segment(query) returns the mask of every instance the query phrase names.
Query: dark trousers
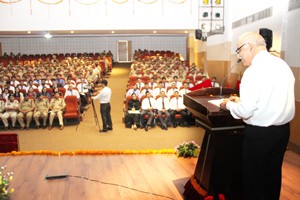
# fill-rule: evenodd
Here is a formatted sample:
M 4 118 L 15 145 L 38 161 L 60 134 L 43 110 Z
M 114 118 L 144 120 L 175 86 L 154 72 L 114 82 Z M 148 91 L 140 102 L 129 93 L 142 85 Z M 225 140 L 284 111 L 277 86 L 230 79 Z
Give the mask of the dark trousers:
M 85 95 L 80 94 L 80 112 L 83 113 L 84 112 L 84 108 L 87 104 L 87 96 Z
M 170 112 L 170 116 L 172 124 L 175 125 L 175 124 L 177 125 L 179 124 L 177 123 L 182 124 L 186 121 L 187 121 L 188 115 L 186 111 L 184 110 L 179 111 L 175 110 L 171 110 Z M 176 114 L 180 114 L 182 116 L 181 119 L 179 119 L 178 123 L 175 118 L 175 116 Z
M 112 124 L 110 112 L 111 112 L 111 108 L 110 103 L 101 103 L 100 106 L 100 110 L 103 126 L 103 130 L 107 130 L 108 128 L 112 128 Z
M 150 126 L 152 123 L 154 119 L 155 115 L 153 111 L 147 110 L 142 110 L 141 113 L 141 122 L 143 126 L 148 125 L 146 126 Z M 148 115 L 149 117 L 146 123 L 145 116 Z
M 170 119 L 170 115 L 169 111 L 166 110 L 165 112 L 159 111 L 159 110 L 157 111 L 159 122 L 160 120 L 161 126 L 167 126 Z M 165 119 L 163 119 L 162 115 L 164 114 L 165 115 Z
M 136 125 L 140 123 L 140 114 L 131 114 L 127 113 L 129 119 L 131 124 L 135 124 Z
M 243 181 L 244 193 L 247 200 L 279 200 L 280 194 L 282 174 L 282 164 L 285 151 L 289 140 L 290 130 L 290 123 L 280 126 L 261 127 L 248 125 L 246 126 L 245 131 L 243 147 Z

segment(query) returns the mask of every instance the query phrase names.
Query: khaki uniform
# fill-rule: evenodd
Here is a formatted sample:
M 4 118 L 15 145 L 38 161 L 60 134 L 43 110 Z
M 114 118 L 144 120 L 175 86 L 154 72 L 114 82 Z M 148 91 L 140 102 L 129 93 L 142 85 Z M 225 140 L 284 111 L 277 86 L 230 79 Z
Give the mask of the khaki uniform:
M 48 116 L 49 106 L 49 102 L 48 98 L 43 98 L 42 100 L 38 99 L 36 99 L 35 106 L 36 107 L 34 113 L 33 117 L 36 123 L 37 128 L 38 127 L 40 126 L 39 117 L 42 116 L 43 118 L 43 126 L 45 127 L 47 122 Z
M 9 123 L 8 125 L 8 118 L 11 117 L 12 123 L 12 127 L 15 127 L 15 123 L 16 123 L 18 110 L 19 102 L 16 100 L 15 100 L 12 102 L 11 103 L 8 99 L 8 102 L 7 100 L 4 106 L 4 108 L 6 111 L 1 117 L 5 127 L 8 127 Z M 8 109 L 14 109 L 12 110 L 6 110 Z
M 51 108 L 50 115 L 49 124 L 51 127 L 55 116 L 57 115 L 59 122 L 60 126 L 63 126 L 63 109 L 64 109 L 66 105 L 65 102 L 63 98 L 61 98 L 55 99 L 57 98 L 52 98 L 50 102 L 50 110 Z
M 5 102 L 1 100 L 0 101 L 0 119 L 1 119 L 4 112 L 4 110 Z
M 22 129 L 23 128 L 25 127 L 24 118 L 25 116 L 26 120 L 26 127 L 27 129 L 28 127 L 29 129 L 33 114 L 33 111 L 35 107 L 34 101 L 31 99 L 30 99 L 27 101 L 24 100 L 19 103 L 19 113 L 17 115 L 17 119 Z

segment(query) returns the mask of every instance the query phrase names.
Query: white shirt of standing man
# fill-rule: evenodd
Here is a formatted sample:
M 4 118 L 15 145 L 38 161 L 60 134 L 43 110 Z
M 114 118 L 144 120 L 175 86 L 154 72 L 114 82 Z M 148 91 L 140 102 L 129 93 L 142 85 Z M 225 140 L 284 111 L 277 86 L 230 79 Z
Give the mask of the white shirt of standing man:
M 104 103 L 109 103 L 111 99 L 112 92 L 110 88 L 106 86 L 102 83 L 100 81 L 100 85 L 104 88 L 95 96 L 91 98 L 94 100 L 99 100 L 101 104 Z

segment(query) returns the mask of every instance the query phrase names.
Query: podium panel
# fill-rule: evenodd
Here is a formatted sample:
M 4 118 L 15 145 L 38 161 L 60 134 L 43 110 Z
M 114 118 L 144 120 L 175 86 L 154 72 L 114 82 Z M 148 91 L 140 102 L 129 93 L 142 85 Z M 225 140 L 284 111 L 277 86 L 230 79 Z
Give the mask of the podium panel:
M 205 135 L 202 144 L 196 167 L 194 174 L 194 178 L 200 187 L 205 191 L 205 195 L 210 196 L 210 195 L 214 196 L 220 194 L 224 194 L 227 199 L 235 199 L 242 200 L 242 148 L 244 124 L 242 120 L 237 120 L 232 117 L 229 111 L 222 110 L 220 107 L 209 102 L 211 100 L 215 100 L 220 99 L 220 88 L 205 88 L 203 89 L 197 90 L 184 95 L 184 104 L 193 114 L 196 118 L 196 124 L 205 129 Z M 184 195 L 188 199 L 200 199 L 206 197 L 200 194 L 195 196 L 195 192 L 188 181 Z M 237 95 L 237 91 L 232 89 L 223 88 L 223 93 L 224 97 L 228 97 L 231 95 Z

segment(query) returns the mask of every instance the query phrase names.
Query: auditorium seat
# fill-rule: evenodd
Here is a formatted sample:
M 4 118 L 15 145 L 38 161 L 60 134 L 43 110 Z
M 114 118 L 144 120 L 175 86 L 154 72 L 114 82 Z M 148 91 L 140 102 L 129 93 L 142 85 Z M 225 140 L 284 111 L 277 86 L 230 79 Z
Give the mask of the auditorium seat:
M 80 108 L 78 102 L 78 100 L 76 96 L 66 96 L 65 101 L 66 105 L 65 107 L 65 111 L 63 115 L 64 123 L 67 124 L 67 119 L 73 119 L 77 120 L 75 121 L 78 125 L 80 122 Z

